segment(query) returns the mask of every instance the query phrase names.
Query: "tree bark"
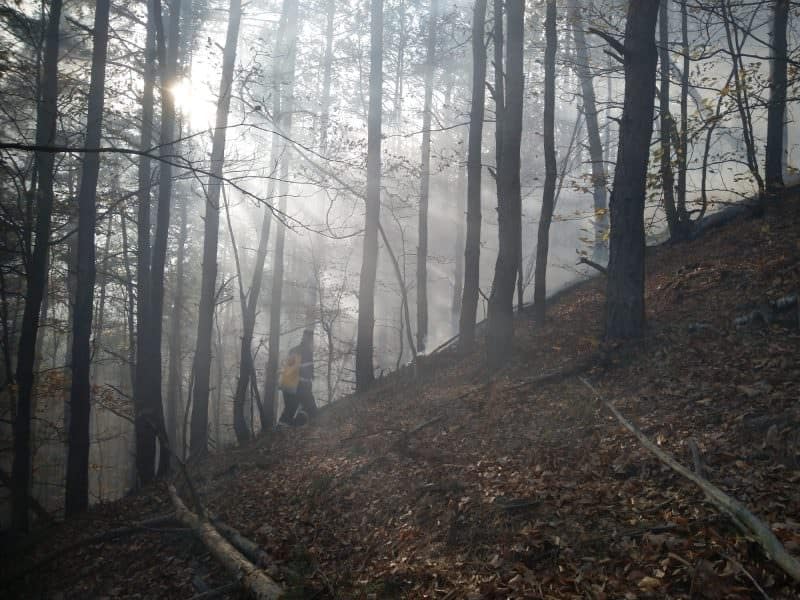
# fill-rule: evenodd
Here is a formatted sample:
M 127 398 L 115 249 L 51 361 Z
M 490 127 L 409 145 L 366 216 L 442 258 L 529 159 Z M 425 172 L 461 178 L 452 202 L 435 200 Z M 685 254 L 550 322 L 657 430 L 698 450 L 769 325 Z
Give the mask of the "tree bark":
M 65 502 L 65 513 L 68 517 L 85 511 L 89 504 L 89 482 L 88 475 L 90 440 L 90 343 L 95 277 L 95 240 L 96 198 L 99 169 L 99 153 L 84 154 L 81 182 L 78 198 L 78 223 L 77 284 L 73 328 L 72 355 L 72 378 L 70 394 L 70 413 Z M 91 76 L 88 100 L 86 146 L 91 148 L 100 146 L 105 86 L 105 73 L 108 39 L 110 0 L 97 0 L 94 19 Z
M 768 108 L 767 140 L 765 166 L 765 178 L 768 193 L 775 194 L 783 188 L 783 168 L 784 142 L 783 135 L 785 116 L 787 81 L 787 27 L 789 15 L 789 0 L 774 0 L 773 11 L 772 52 L 770 86 L 770 96 Z
M 581 96 L 586 124 L 592 173 L 594 219 L 594 256 L 599 259 L 604 259 L 607 254 L 606 236 L 608 232 L 607 196 L 606 188 L 607 176 L 603 154 L 603 145 L 600 138 L 596 97 L 590 65 L 590 58 L 584 31 L 584 22 L 576 0 L 569 0 L 567 4 L 568 13 L 575 43 L 576 57 L 576 71 L 581 87 Z
M 147 413 L 147 373 L 148 359 L 146 352 L 150 346 L 147 342 L 150 300 L 151 224 L 151 186 L 152 166 L 150 157 L 140 156 L 138 167 L 138 186 L 137 239 L 138 246 L 137 263 L 136 354 L 135 378 L 133 386 L 134 407 L 137 417 L 135 424 L 137 478 L 140 483 L 151 480 L 154 471 L 155 443 L 155 431 L 145 423 L 144 417 Z M 142 106 L 142 123 L 140 131 L 140 149 L 145 152 L 152 147 L 153 136 L 154 88 L 156 72 L 156 14 L 161 12 L 156 6 L 157 0 L 148 0 Z
M 175 516 L 182 523 L 193 530 L 209 551 L 237 580 L 247 591 L 251 597 L 261 600 L 273 600 L 283 596 L 284 590 L 263 572 L 245 558 L 231 543 L 226 540 L 206 518 L 202 518 L 188 509 L 179 497 L 174 487 L 170 484 L 169 489 L 170 496 L 175 507 Z
M 172 167 L 162 160 L 159 167 L 159 186 L 156 229 L 153 241 L 147 289 L 149 296 L 145 298 L 147 319 L 143 326 L 143 336 L 138 344 L 141 349 L 140 359 L 137 363 L 139 395 L 136 405 L 137 471 L 141 484 L 149 483 L 156 475 L 166 473 L 169 465 L 169 454 L 163 447 L 158 454 L 158 467 L 156 472 L 156 440 L 166 433 L 162 400 L 162 355 L 161 350 L 164 286 L 164 277 L 172 195 Z M 160 0 L 154 0 L 154 15 L 159 47 L 162 110 L 161 115 L 159 156 L 166 158 L 174 155 L 176 120 L 174 98 L 170 90 L 177 76 L 177 65 L 180 40 L 180 24 L 181 0 L 173 0 L 165 49 Z
M 166 410 L 166 429 L 171 448 L 176 451 L 179 447 L 178 422 L 179 409 L 182 399 L 182 330 L 184 306 L 184 275 L 185 247 L 187 239 L 187 199 L 183 198 L 180 203 L 179 219 L 180 219 L 177 249 L 175 279 L 175 288 L 168 346 L 169 350 L 169 363 L 167 385 Z
M 759 194 L 764 191 L 764 182 L 759 171 L 757 159 L 757 154 L 751 116 L 748 91 L 741 78 L 741 74 L 744 69 L 741 52 L 744 43 L 738 43 L 738 34 L 731 25 L 732 18 L 731 13 L 730 0 L 720 0 L 720 5 L 727 44 L 732 63 L 734 73 L 733 82 L 734 97 L 742 126 L 742 136 L 745 144 L 747 163 L 749 169 L 756 183 Z
M 434 75 L 436 56 L 436 39 L 439 4 L 438 0 L 431 0 L 428 28 L 427 51 L 426 62 L 424 68 L 424 95 L 421 155 L 421 183 L 418 222 L 417 277 L 417 350 L 424 353 L 428 332 L 427 269 L 428 241 L 428 213 L 430 178 L 430 163 L 432 100 Z
M 680 0 L 681 22 L 681 46 L 682 60 L 680 110 L 680 130 L 678 138 L 678 145 L 676 149 L 678 174 L 676 192 L 677 211 L 678 221 L 682 224 L 679 235 L 685 238 L 689 235 L 691 226 L 690 217 L 686 209 L 688 151 L 688 107 L 690 60 L 690 49 L 688 35 L 688 17 L 687 0 Z
M 272 287 L 271 292 L 269 341 L 265 388 L 261 426 L 264 431 L 272 428 L 277 406 L 276 395 L 277 391 L 284 275 L 284 254 L 286 227 L 280 220 L 276 225 L 276 240 L 273 259 Z M 283 7 L 283 17 L 285 21 L 285 31 L 279 37 L 279 50 L 274 69 L 274 75 L 276 87 L 276 105 L 275 118 L 279 119 L 283 134 L 288 137 L 291 133 L 294 105 L 294 88 L 298 19 L 298 10 L 297 3 L 290 0 L 285 0 Z M 291 150 L 289 143 L 283 145 L 280 161 L 280 181 L 278 187 L 279 205 L 281 214 L 285 214 L 287 205 L 289 165 Z M 279 84 L 285 80 L 285 87 Z
M 547 0 L 546 9 L 545 31 L 546 43 L 544 63 L 545 76 L 544 91 L 544 114 L 543 121 L 545 168 L 545 178 L 538 229 L 536 262 L 534 280 L 534 320 L 539 325 L 543 325 L 546 317 L 546 280 L 549 245 L 549 232 L 554 210 L 556 180 L 558 175 L 557 170 L 555 143 L 555 60 L 557 49 L 556 14 L 555 0 Z
M 200 303 L 199 307 L 197 341 L 194 363 L 195 376 L 191 422 L 190 456 L 199 456 L 207 453 L 208 435 L 208 415 L 210 388 L 211 342 L 216 293 L 217 251 L 219 232 L 219 202 L 222 184 L 221 177 L 223 172 L 228 115 L 231 101 L 233 76 L 241 17 L 241 0 L 231 0 L 225 46 L 223 53 L 223 62 L 211 156 L 211 162 L 206 205 Z
M 323 71 L 322 94 L 320 128 L 320 147 L 323 154 L 327 152 L 330 121 L 331 93 L 331 87 L 333 56 L 334 26 L 336 11 L 336 4 L 335 0 L 328 0 L 328 4 L 326 18 L 325 51 L 323 59 Z
M 658 19 L 659 33 L 659 53 L 660 83 L 658 92 L 659 102 L 659 111 L 660 167 L 664 209 L 666 214 L 670 237 L 674 239 L 678 238 L 680 225 L 675 203 L 674 184 L 674 176 L 672 166 L 671 134 L 674 125 L 670 110 L 670 76 L 669 37 L 668 0 L 661 0 Z
M 382 67 L 383 49 L 383 0 L 371 0 L 371 31 L 368 130 L 366 207 L 362 262 L 359 286 L 359 297 L 356 356 L 356 387 L 358 391 L 365 390 L 374 380 L 373 351 L 375 281 L 376 277 L 378 253 L 378 230 L 380 214 L 381 158 Z
M 655 90 L 657 52 L 655 42 L 655 27 L 658 14 L 658 1 L 644 2 L 630 1 L 628 11 L 624 46 L 625 92 L 613 189 L 610 206 L 611 216 L 610 259 L 608 268 L 605 335 L 610 339 L 639 337 L 644 334 L 645 318 L 644 295 L 645 255 L 644 209 L 647 167 L 652 129 L 653 101 Z
M 266 258 L 272 215 L 270 207 L 265 207 L 251 285 L 246 300 L 242 305 L 243 332 L 241 341 L 239 377 L 234 398 L 234 429 L 238 443 L 244 443 L 249 439 L 250 434 L 245 417 L 244 409 L 249 383 L 253 380 L 252 373 L 254 366 L 252 354 L 252 340 L 256 317 L 256 310 L 262 284 L 264 267 Z
M 32 458 L 31 447 L 32 402 L 37 341 L 41 309 L 47 285 L 51 221 L 54 198 L 53 189 L 54 154 L 41 152 L 36 155 L 38 181 L 37 185 L 36 240 L 26 277 L 26 292 L 16 365 L 16 381 L 18 388 L 14 429 L 14 457 L 12 467 L 12 526 L 19 531 L 27 531 L 29 527 L 29 517 Z M 57 119 L 59 31 L 62 6 L 61 0 L 52 0 L 48 16 L 42 75 L 41 96 L 37 112 L 36 137 L 37 145 L 51 145 L 55 140 Z
M 464 284 L 459 323 L 459 349 L 463 352 L 473 349 L 475 338 L 475 326 L 479 294 L 480 276 L 480 250 L 482 211 L 481 200 L 482 144 L 485 104 L 486 48 L 484 43 L 487 0 L 475 0 L 472 29 L 472 89 L 467 164 L 467 221 L 466 242 L 464 256 Z
M 501 145 L 497 163 L 499 247 L 488 311 L 488 354 L 490 365 L 501 366 L 511 353 L 513 334 L 513 304 L 514 286 L 518 271 L 521 211 L 520 166 L 520 153 L 524 88 L 523 59 L 524 31 L 524 0 L 506 0 L 508 38 L 506 52 L 506 70 L 505 77 L 507 92 L 498 117 L 497 128 L 500 132 Z M 503 98 L 499 89 L 503 79 L 503 73 L 497 58 L 502 56 L 502 48 L 495 50 L 497 72 L 497 98 Z M 503 37 L 497 35 L 495 43 Z

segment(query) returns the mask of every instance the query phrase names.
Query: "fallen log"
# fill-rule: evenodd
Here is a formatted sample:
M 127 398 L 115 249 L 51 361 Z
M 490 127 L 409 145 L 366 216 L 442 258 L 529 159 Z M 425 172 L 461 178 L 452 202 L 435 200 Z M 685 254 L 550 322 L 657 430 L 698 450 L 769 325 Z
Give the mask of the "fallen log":
M 747 534 L 753 537 L 767 554 L 794 580 L 800 582 L 800 562 L 788 552 L 768 526 L 739 501 L 727 494 L 699 475 L 686 468 L 668 453 L 657 446 L 637 427 L 623 416 L 609 401 L 605 400 L 587 380 L 580 378 L 583 384 L 592 391 L 595 397 L 613 414 L 615 418 L 639 440 L 642 445 L 653 453 L 661 461 L 679 474 L 693 482 L 703 491 L 710 502 L 727 515 Z
M 202 518 L 188 509 L 178 495 L 174 486 L 170 483 L 168 490 L 176 511 L 176 518 L 182 523 L 192 529 L 195 534 L 199 537 L 209 551 L 229 572 L 250 596 L 259 600 L 273 600 L 283 596 L 284 590 L 274 581 L 249 561 L 229 542 L 221 535 L 208 519 Z

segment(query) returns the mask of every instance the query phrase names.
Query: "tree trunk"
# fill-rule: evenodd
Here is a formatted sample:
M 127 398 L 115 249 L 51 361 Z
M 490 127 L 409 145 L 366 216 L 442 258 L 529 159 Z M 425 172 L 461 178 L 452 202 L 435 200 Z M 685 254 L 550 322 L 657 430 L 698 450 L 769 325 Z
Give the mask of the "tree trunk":
M 134 407 L 136 414 L 135 426 L 137 478 L 140 484 L 153 478 L 155 458 L 155 433 L 145 420 L 148 403 L 146 396 L 148 392 L 147 372 L 148 360 L 146 353 L 149 347 L 146 339 L 148 331 L 150 299 L 151 223 L 151 159 L 146 156 L 140 156 L 138 168 L 138 186 L 137 240 L 138 246 L 137 263 L 136 356 L 135 379 L 133 387 Z M 156 6 L 158 0 L 148 0 L 142 108 L 142 123 L 140 132 L 140 150 L 147 151 L 152 147 L 153 137 L 154 88 L 156 72 L 156 13 L 160 13 Z
M 608 268 L 605 337 L 613 339 L 639 337 L 644 333 L 645 318 L 644 301 L 645 250 L 644 213 L 647 167 L 652 129 L 653 100 L 655 91 L 657 52 L 655 42 L 655 26 L 658 13 L 658 1 L 644 2 L 630 1 L 625 34 L 625 92 L 611 205 L 610 259 Z
M 173 190 L 172 167 L 163 160 L 159 168 L 159 187 L 157 217 L 152 253 L 149 319 L 150 330 L 147 338 L 152 350 L 147 353 L 150 374 L 148 378 L 150 391 L 147 397 L 147 412 L 159 439 L 166 439 L 166 433 L 162 397 L 162 360 L 161 345 L 162 335 L 165 268 Z M 172 0 L 171 6 L 166 53 L 163 57 L 161 73 L 162 93 L 162 108 L 159 155 L 165 159 L 176 154 L 176 114 L 173 94 L 169 91 L 177 81 L 182 0 Z M 157 474 L 162 475 L 169 469 L 170 456 L 167 448 L 160 448 Z
M 201 290 L 198 321 L 197 343 L 194 364 L 195 377 L 191 421 L 190 455 L 195 456 L 206 454 L 208 439 L 208 415 L 210 388 L 211 340 L 216 294 L 217 252 L 219 233 L 219 202 L 221 190 L 228 116 L 232 93 L 232 86 L 241 15 L 241 0 L 231 0 L 223 61 L 215 128 L 213 137 L 205 219 Z
M 505 76 L 507 91 L 497 126 L 501 133 L 502 146 L 497 161 L 499 246 L 488 312 L 488 358 L 493 366 L 500 366 L 511 353 L 513 334 L 513 305 L 514 285 L 517 277 L 519 256 L 521 208 L 520 169 L 520 153 L 524 88 L 523 59 L 524 33 L 524 0 L 506 0 L 508 37 L 506 52 L 506 71 Z M 497 82 L 502 82 L 502 71 L 496 57 L 498 73 Z M 494 53 L 502 56 L 502 48 Z M 501 97 L 498 84 L 497 95 Z
M 356 388 L 360 391 L 365 390 L 374 380 L 373 351 L 374 315 L 374 300 L 378 253 L 378 230 L 380 215 L 381 153 L 382 71 L 383 43 L 383 0 L 371 0 L 371 32 L 367 162 L 367 180 L 365 226 L 362 256 L 362 267 L 360 277 L 356 356 Z
M 263 406 L 263 412 L 260 416 L 262 430 L 267 431 L 272 428 L 277 410 L 277 392 L 280 350 L 280 337 L 282 308 L 281 304 L 284 273 L 285 225 L 278 223 L 276 229 L 276 236 L 273 259 L 272 282 L 270 310 L 270 323 L 268 355 L 266 369 L 266 379 Z M 284 213 L 286 209 L 286 199 L 282 196 L 279 206 L 280 213 Z
M 183 198 L 180 203 L 180 220 L 176 262 L 175 283 L 175 288 L 168 346 L 169 350 L 169 365 L 167 385 L 166 412 L 166 429 L 171 448 L 176 452 L 179 447 L 178 424 L 179 407 L 181 403 L 182 351 L 182 328 L 184 305 L 184 275 L 185 247 L 187 239 L 187 199 Z
M 268 430 L 272 428 L 277 406 L 276 398 L 280 349 L 280 338 L 284 272 L 285 225 L 280 221 L 276 226 L 275 253 L 273 257 L 273 274 L 271 295 L 269 343 L 262 420 L 262 430 Z M 283 7 L 283 17 L 285 21 L 285 31 L 279 35 L 279 50 L 274 68 L 276 103 L 275 118 L 279 119 L 282 132 L 287 137 L 291 135 L 294 105 L 294 85 L 298 21 L 298 10 L 297 3 L 290 0 L 285 0 Z M 280 181 L 278 188 L 281 214 L 285 214 L 288 191 L 289 162 L 291 157 L 290 146 L 285 144 L 281 153 L 280 164 Z M 285 89 L 280 86 L 280 81 L 285 81 Z
M 162 161 L 159 167 L 159 187 L 156 229 L 152 249 L 146 302 L 146 321 L 143 325 L 143 336 L 140 340 L 141 355 L 137 365 L 139 384 L 139 398 L 136 404 L 137 454 L 137 472 L 141 483 L 146 484 L 156 476 L 156 440 L 166 437 L 162 399 L 162 360 L 161 349 L 164 285 L 164 273 L 172 196 L 172 167 L 166 162 Z M 175 114 L 174 97 L 169 91 L 177 75 L 181 0 L 175 0 L 172 4 L 165 50 L 160 2 L 155 1 L 154 17 L 158 40 L 162 100 L 159 155 L 165 158 L 173 156 L 175 152 Z M 169 452 L 163 447 L 158 455 L 158 474 L 166 473 L 169 465 Z
M 86 153 L 84 157 L 78 203 L 78 222 L 77 285 L 73 327 L 72 358 L 72 378 L 70 394 L 70 420 L 69 425 L 65 504 L 65 513 L 67 517 L 86 511 L 89 504 L 89 482 L 88 477 L 90 438 L 90 344 L 95 275 L 95 241 L 96 197 L 100 157 L 98 153 Z M 90 89 L 88 98 L 86 147 L 95 148 L 100 146 L 105 86 L 105 73 L 108 39 L 110 0 L 97 0 L 95 11 Z
M 727 44 L 733 67 L 734 75 L 733 82 L 734 96 L 742 127 L 742 136 L 745 144 L 747 164 L 752 176 L 756 182 L 759 194 L 764 192 L 764 182 L 759 171 L 757 159 L 757 152 L 752 124 L 749 97 L 746 85 L 743 85 L 741 74 L 744 69 L 741 53 L 744 42 L 738 43 L 738 33 L 731 25 L 732 20 L 730 0 L 721 0 L 720 5 Z
M 549 245 L 549 231 L 554 210 L 557 173 L 555 142 L 555 60 L 557 49 L 556 14 L 555 0 L 547 0 L 546 10 L 545 31 L 546 43 L 544 63 L 545 76 L 544 91 L 544 115 L 543 120 L 544 136 L 545 177 L 541 209 L 538 228 L 536 261 L 534 281 L 534 320 L 539 325 L 543 325 L 546 317 L 546 280 Z
M 252 280 L 246 302 L 242 307 L 243 330 L 241 342 L 239 375 L 234 400 L 234 431 L 240 444 L 246 442 L 250 436 L 244 411 L 249 383 L 253 380 L 252 373 L 254 366 L 251 347 L 256 317 L 256 310 L 261 288 L 272 217 L 272 210 L 265 206 Z
M 120 211 L 123 264 L 125 269 L 126 309 L 126 318 L 128 334 L 128 364 L 131 389 L 135 387 L 136 371 L 136 352 L 135 315 L 135 303 L 134 280 L 132 275 L 127 227 L 126 207 L 121 204 Z
M 37 341 L 41 308 L 47 284 L 51 220 L 54 199 L 53 188 L 53 171 L 55 154 L 41 152 L 36 154 L 38 195 L 36 211 L 36 240 L 26 277 L 26 294 L 17 355 L 16 382 L 18 387 L 14 433 L 14 456 L 12 468 L 12 526 L 19 531 L 27 531 L 29 527 L 29 506 L 32 458 L 31 451 L 31 438 L 32 402 Z M 38 145 L 51 145 L 55 142 L 57 116 L 58 80 L 59 28 L 62 6 L 61 0 L 52 0 L 48 16 L 42 74 L 41 97 L 37 112 L 36 141 Z
M 333 56 L 334 25 L 336 10 L 336 4 L 335 0 L 328 0 L 328 4 L 326 18 L 325 51 L 323 62 L 323 73 L 322 94 L 320 128 L 320 142 L 321 152 L 324 154 L 327 150 L 330 121 L 331 91 L 331 87 Z
M 462 251 L 465 245 L 466 188 L 466 168 L 460 167 L 458 171 L 456 186 L 457 195 L 456 200 L 456 237 L 454 271 L 454 283 L 451 310 L 451 331 L 455 333 L 458 329 L 462 305 L 464 274 L 464 255 Z M 467 142 L 463 139 L 462 143 Z
M 789 0 L 774 0 L 773 12 L 772 51 L 770 87 L 770 96 L 768 108 L 767 140 L 765 166 L 765 178 L 768 193 L 775 194 L 783 188 L 783 164 L 784 144 L 783 135 L 785 116 L 787 81 L 787 27 L 789 15 Z
M 474 344 L 480 277 L 481 204 L 482 142 L 485 101 L 486 57 L 485 36 L 486 0 L 475 0 L 472 30 L 472 58 L 473 62 L 472 89 L 467 165 L 467 220 L 466 243 L 464 257 L 464 285 L 459 324 L 459 349 L 465 352 L 471 350 Z
M 682 62 L 680 108 L 680 131 L 676 150 L 677 156 L 678 177 L 676 190 L 677 196 L 677 214 L 681 229 L 678 233 L 683 239 L 689 235 L 691 223 L 689 214 L 686 209 L 687 179 L 688 149 L 688 107 L 690 60 L 690 49 L 688 37 L 688 21 L 687 0 L 680 0 L 681 18 L 681 44 Z
M 428 239 L 428 213 L 430 178 L 430 167 L 431 125 L 433 84 L 436 56 L 436 40 L 438 12 L 438 0 L 431 0 L 429 17 L 426 62 L 424 66 L 424 95 L 421 154 L 421 184 L 418 223 L 417 276 L 417 350 L 424 353 L 428 332 L 427 269 Z
M 675 203 L 674 184 L 674 178 L 672 166 L 671 134 L 674 125 L 672 119 L 670 109 L 670 76 L 669 37 L 668 0 L 661 0 L 658 19 L 659 31 L 659 65 L 660 69 L 659 108 L 660 169 L 662 183 L 663 203 L 671 238 L 676 239 L 680 237 L 679 232 L 680 225 Z
M 284 596 L 284 590 L 261 570 L 251 563 L 232 545 L 222 536 L 206 517 L 198 515 L 190 511 L 178 496 L 174 487 L 170 483 L 168 490 L 175 509 L 175 516 L 181 523 L 190 528 L 198 536 L 209 551 L 242 586 L 247 592 L 248 596 L 260 600 L 275 600 Z
M 581 87 L 581 96 L 586 124 L 592 173 L 594 217 L 594 258 L 605 259 L 607 255 L 607 246 L 606 237 L 608 230 L 607 199 L 607 177 L 603 153 L 603 145 L 600 137 L 597 106 L 592 73 L 590 67 L 590 58 L 584 31 L 584 22 L 576 0 L 568 0 L 567 7 L 575 44 L 577 62 L 576 71 Z

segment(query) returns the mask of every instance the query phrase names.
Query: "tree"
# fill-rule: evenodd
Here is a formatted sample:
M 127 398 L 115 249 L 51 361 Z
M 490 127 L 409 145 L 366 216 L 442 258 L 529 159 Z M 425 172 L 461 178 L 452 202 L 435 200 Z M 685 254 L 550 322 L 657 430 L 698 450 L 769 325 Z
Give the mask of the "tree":
M 556 10 L 555 0 L 547 0 L 545 29 L 546 43 L 544 66 L 545 72 L 544 95 L 544 115 L 543 124 L 544 134 L 545 178 L 538 229 L 534 292 L 534 318 L 538 325 L 544 324 L 546 313 L 546 280 L 549 243 L 549 231 L 554 211 L 557 170 L 556 160 L 554 115 L 555 111 L 555 58 L 557 49 Z
M 424 98 L 421 155 L 421 182 L 418 229 L 419 240 L 417 252 L 417 350 L 424 353 L 428 331 L 427 272 L 428 240 L 428 211 L 430 180 L 431 121 L 432 107 L 433 84 L 436 56 L 436 41 L 438 10 L 438 0 L 431 0 L 428 29 L 427 54 L 424 69 Z
M 12 468 L 12 524 L 18 531 L 27 531 L 29 527 L 29 499 L 31 475 L 31 435 L 32 401 L 37 340 L 43 299 L 47 285 L 51 224 L 54 199 L 54 154 L 39 151 L 35 156 L 38 178 L 37 186 L 38 192 L 35 229 L 36 239 L 26 276 L 26 292 L 22 325 L 20 333 L 16 372 L 17 393 L 16 416 L 14 423 L 14 456 Z M 62 0 L 53 0 L 50 4 L 45 39 L 45 46 L 41 77 L 41 97 L 37 109 L 36 145 L 50 145 L 55 141 L 57 117 L 58 83 L 59 25 L 61 16 Z
M 137 230 L 138 247 L 136 271 L 137 275 L 136 314 L 136 362 L 133 394 L 136 417 L 135 429 L 136 445 L 137 475 L 143 483 L 150 480 L 154 471 L 155 441 L 155 432 L 147 421 L 147 370 L 148 362 L 146 354 L 149 347 L 146 341 L 150 319 L 149 311 L 151 294 L 150 288 L 151 248 L 151 215 L 152 209 L 151 186 L 152 167 L 150 155 L 139 156 L 138 171 L 138 197 Z M 156 16 L 158 0 L 148 0 L 144 58 L 143 89 L 139 148 L 146 153 L 153 145 L 154 88 L 156 73 Z
M 481 233 L 481 190 L 483 125 L 485 104 L 486 54 L 485 38 L 486 0 L 475 0 L 472 27 L 472 92 L 468 141 L 467 172 L 467 230 L 464 257 L 464 284 L 459 325 L 459 347 L 461 351 L 470 351 L 474 345 L 476 316 L 479 294 L 480 245 Z
M 217 252 L 219 233 L 219 204 L 225 155 L 225 147 L 228 116 L 232 94 L 232 85 L 241 17 L 241 0 L 231 0 L 228 25 L 223 53 L 223 61 L 212 146 L 210 171 L 207 188 L 200 303 L 199 307 L 197 341 L 194 365 L 194 381 L 191 426 L 190 455 L 196 456 L 206 454 L 208 439 L 208 407 L 210 391 L 211 339 L 216 299 Z
M 88 153 L 84 155 L 78 203 L 77 283 L 73 321 L 72 360 L 72 379 L 70 393 L 70 409 L 65 504 L 65 515 L 71 516 L 87 510 L 89 503 L 89 483 L 88 472 L 89 464 L 91 395 L 90 382 L 90 345 L 95 277 L 95 238 L 96 198 L 99 170 L 99 153 Z M 88 102 L 87 116 L 86 148 L 100 147 L 105 88 L 105 74 L 108 40 L 110 0 L 97 0 L 95 9 L 91 74 Z
M 278 367 L 280 352 L 281 318 L 283 308 L 284 256 L 286 225 L 279 221 L 276 225 L 276 239 L 274 247 L 270 315 L 269 343 L 262 417 L 262 429 L 272 428 L 277 407 L 276 398 L 278 378 Z M 298 17 L 297 3 L 290 0 L 285 0 L 282 15 L 284 31 L 279 33 L 274 73 L 276 87 L 274 93 L 274 118 L 280 123 L 282 132 L 287 137 L 291 135 L 294 106 L 294 87 Z M 279 212 L 285 216 L 287 205 L 289 165 L 291 153 L 289 144 L 283 144 L 280 154 Z M 278 161 L 278 142 L 273 138 L 273 155 L 277 167 Z M 279 84 L 285 79 L 285 84 Z
M 151 263 L 145 274 L 149 279 L 139 299 L 145 319 L 140 328 L 140 337 L 138 342 L 136 407 L 137 467 L 140 482 L 144 484 L 152 480 L 156 473 L 156 439 L 167 440 L 162 401 L 162 358 L 161 350 L 164 286 L 164 273 L 172 196 L 172 168 L 168 161 L 175 153 L 176 112 L 173 94 L 169 91 L 175 83 L 180 43 L 180 26 L 181 0 L 174 0 L 170 14 L 168 35 L 165 45 L 164 40 L 160 2 L 156 0 L 152 4 L 157 35 L 161 82 L 161 114 L 159 156 L 163 159 L 159 167 L 159 183 L 156 230 L 151 250 Z M 166 472 L 169 462 L 169 454 L 166 448 L 160 448 L 158 474 Z M 146 231 L 139 231 L 149 237 L 149 225 Z
M 600 138 L 596 98 L 590 64 L 590 57 L 584 33 L 584 22 L 576 0 L 567 0 L 568 15 L 575 44 L 576 58 L 575 70 L 580 83 L 582 107 L 586 121 L 592 174 L 593 204 L 594 212 L 594 252 L 595 258 L 604 260 L 607 256 L 606 236 L 608 232 L 607 199 L 606 187 L 607 177 L 603 154 L 603 145 Z
M 767 142 L 765 164 L 765 176 L 767 192 L 774 194 L 783 188 L 783 157 L 784 151 L 783 144 L 787 83 L 787 28 L 789 13 L 789 0 L 774 0 L 773 11 L 772 50 L 770 85 L 770 95 L 768 107 Z
M 378 253 L 378 231 L 380 219 L 381 157 L 383 22 L 383 0 L 370 0 L 371 23 L 368 128 L 366 206 L 362 266 L 359 283 L 357 340 L 356 353 L 356 386 L 359 391 L 364 390 L 374 381 L 373 352 L 373 338 L 375 315 L 374 300 Z
M 647 169 L 654 103 L 657 54 L 655 42 L 655 26 L 658 14 L 658 1 L 646 2 L 631 0 L 628 7 L 624 46 L 617 42 L 624 59 L 625 89 L 623 110 L 613 187 L 610 204 L 611 227 L 610 240 L 610 258 L 608 267 L 605 334 L 610 339 L 639 337 L 644 334 L 645 319 L 644 292 L 645 256 L 644 208 Z
M 670 113 L 670 77 L 669 36 L 668 0 L 661 0 L 658 22 L 659 28 L 659 50 L 660 81 L 658 90 L 659 104 L 659 112 L 660 166 L 664 207 L 671 238 L 677 238 L 680 224 L 683 220 L 679 218 L 675 202 L 674 177 L 672 166 L 671 136 L 674 124 Z
M 495 98 L 498 105 L 497 126 L 500 143 L 497 152 L 497 176 L 498 202 L 499 247 L 488 311 L 488 347 L 489 359 L 492 364 L 499 365 L 510 354 L 513 335 L 513 304 L 514 286 L 518 271 L 521 218 L 520 157 L 524 85 L 523 60 L 524 25 L 524 0 L 507 0 L 506 6 L 508 38 L 506 44 L 506 70 L 504 78 L 502 66 L 502 9 L 498 8 L 499 0 L 495 0 L 495 57 L 496 81 Z M 504 79 L 508 90 L 504 95 L 501 89 Z

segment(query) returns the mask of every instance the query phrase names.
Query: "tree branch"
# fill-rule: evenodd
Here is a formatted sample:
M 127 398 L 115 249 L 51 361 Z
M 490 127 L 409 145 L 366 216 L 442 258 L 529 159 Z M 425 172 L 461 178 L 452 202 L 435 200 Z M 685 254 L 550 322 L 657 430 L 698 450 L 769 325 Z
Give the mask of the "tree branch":
M 761 545 L 767 556 L 772 558 L 784 571 L 796 581 L 800 582 L 800 562 L 788 552 L 768 526 L 739 501 L 728 495 L 698 474 L 694 473 L 679 463 L 676 459 L 653 443 L 639 428 L 629 421 L 584 378 L 579 378 L 582 382 L 605 407 L 613 414 L 616 419 L 638 439 L 643 446 L 654 454 L 659 460 L 684 477 L 697 485 L 705 493 L 708 500 L 728 516 L 741 528 Z

